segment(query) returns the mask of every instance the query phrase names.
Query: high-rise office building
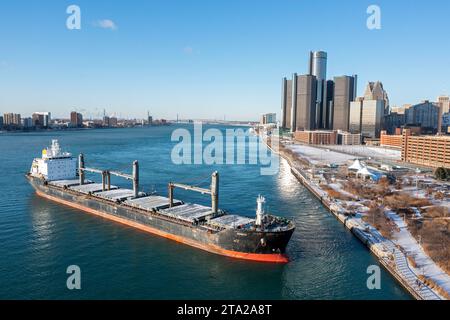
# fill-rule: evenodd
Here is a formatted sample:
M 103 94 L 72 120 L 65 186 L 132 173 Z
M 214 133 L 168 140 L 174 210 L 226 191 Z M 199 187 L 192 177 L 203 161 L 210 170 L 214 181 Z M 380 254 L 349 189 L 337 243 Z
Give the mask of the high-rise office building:
M 70 125 L 73 127 L 82 127 L 83 125 L 83 119 L 82 114 L 81 114 L 77 112 L 73 111 L 70 115 Z
M 268 113 L 261 115 L 260 125 L 269 124 L 276 124 L 276 113 Z
M 350 103 L 350 108 L 349 127 L 349 131 L 352 133 L 361 133 L 362 114 L 362 110 L 364 98 L 360 97 L 359 97 Z
M 298 76 L 297 83 L 297 107 L 296 116 L 297 130 L 310 130 L 317 129 L 315 119 L 317 118 L 316 113 L 316 109 L 314 108 L 315 102 L 317 98 L 316 94 L 317 90 L 317 80 L 315 76 L 309 75 L 302 75 Z
M 49 127 L 51 119 L 51 113 L 49 112 L 34 112 L 32 115 L 32 117 L 33 125 L 37 127 Z
M 103 126 L 109 127 L 110 125 L 110 117 L 105 115 L 103 117 Z
M 383 85 L 380 81 L 375 81 L 377 82 L 369 82 L 367 86 L 366 87 L 364 94 L 364 99 L 367 100 L 382 100 L 384 101 L 385 109 L 385 113 L 386 115 L 389 111 L 390 106 L 387 92 L 385 91 Z
M 5 113 L 3 117 L 4 126 L 14 127 L 18 127 L 21 126 L 21 115 L 19 114 L 9 113 Z
M 316 101 L 317 83 L 316 77 L 312 75 L 300 75 L 294 74 L 292 81 L 292 97 L 291 120 L 291 131 L 294 132 L 300 130 L 312 130 L 316 129 L 316 110 L 315 105 Z
M 28 128 L 32 128 L 33 126 L 33 122 L 31 117 L 25 117 L 27 118 L 22 118 L 21 123 L 22 121 L 22 127 L 26 129 Z
M 282 109 L 281 114 L 282 112 L 281 121 L 281 126 L 286 129 L 290 129 L 291 127 L 291 120 L 292 98 L 292 80 L 288 80 L 287 78 L 283 78 L 282 81 Z
M 355 100 L 356 84 L 356 77 L 350 76 L 341 76 L 334 78 L 334 87 L 333 110 L 333 129 L 336 130 L 349 131 L 350 111 L 350 106 L 351 102 Z
M 384 116 L 384 123 L 383 127 L 387 132 L 389 134 L 394 134 L 397 128 L 402 128 L 405 124 L 405 115 L 404 113 L 392 112 L 392 108 L 390 113 Z
M 3 116 L 0 116 L 0 129 L 4 128 L 3 127 Z
M 313 52 L 310 52 L 309 67 L 309 74 L 315 76 L 317 81 L 316 91 L 315 112 L 315 128 L 325 128 L 329 127 L 327 111 L 327 80 L 326 76 L 327 62 L 327 53 L 322 51 L 317 51 Z
M 421 103 L 412 106 L 405 111 L 405 116 L 406 124 L 410 126 L 417 126 L 422 127 L 425 131 L 429 131 L 434 133 L 438 131 L 439 117 L 439 108 L 438 104 L 426 100 Z
M 149 111 L 148 110 L 147 117 L 147 123 L 148 125 L 152 125 L 153 123 L 153 117 L 151 116 Z
M 307 75 L 301 75 L 293 74 L 292 80 L 282 78 L 281 121 L 281 126 L 293 132 L 298 130 L 337 129 L 347 131 L 350 111 L 350 103 L 356 96 L 356 88 L 357 79 L 356 75 L 349 77 L 347 76 L 334 78 L 338 83 L 332 80 L 327 80 L 327 53 L 322 51 L 310 52 L 309 63 L 309 71 Z M 377 88 L 374 92 L 378 92 Z
M 437 104 L 439 108 L 438 123 L 438 133 L 441 133 L 443 125 L 442 120 L 443 115 L 449 112 L 450 106 L 450 97 L 448 96 L 439 96 L 437 100 Z
M 325 121 L 326 121 L 324 129 L 332 130 L 333 126 L 333 121 L 334 103 L 333 98 L 334 100 L 334 81 L 332 80 L 327 80 L 326 100 L 325 109 Z
M 446 96 L 442 95 L 444 96 L 439 96 L 437 99 L 438 104 L 441 106 L 442 106 L 442 113 L 449 113 L 450 111 L 450 97 L 448 96 Z
M 361 131 L 362 136 L 366 138 L 379 138 L 382 129 L 385 109 L 385 100 L 364 100 L 362 103 Z
M 349 130 L 354 133 L 361 133 L 364 138 L 379 138 L 383 126 L 386 108 L 387 94 L 384 89 L 381 91 L 382 87 L 381 83 L 369 82 L 366 88 L 364 96 L 356 98 L 350 105 Z

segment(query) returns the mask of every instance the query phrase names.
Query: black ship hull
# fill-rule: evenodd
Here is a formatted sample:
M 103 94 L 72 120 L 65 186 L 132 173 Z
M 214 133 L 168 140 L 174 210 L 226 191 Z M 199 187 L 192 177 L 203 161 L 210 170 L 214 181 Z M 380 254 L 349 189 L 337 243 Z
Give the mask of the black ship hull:
M 203 228 L 197 225 L 181 221 L 152 212 L 131 207 L 123 203 L 119 203 L 102 199 L 63 188 L 50 185 L 43 179 L 27 175 L 28 179 L 38 195 L 53 201 L 124 224 L 137 228 L 141 230 L 210 252 L 221 255 L 241 259 L 265 262 L 284 263 L 290 261 L 285 253 L 287 245 L 295 228 L 293 225 L 289 228 L 272 232 L 264 231 L 234 229 L 212 230 Z

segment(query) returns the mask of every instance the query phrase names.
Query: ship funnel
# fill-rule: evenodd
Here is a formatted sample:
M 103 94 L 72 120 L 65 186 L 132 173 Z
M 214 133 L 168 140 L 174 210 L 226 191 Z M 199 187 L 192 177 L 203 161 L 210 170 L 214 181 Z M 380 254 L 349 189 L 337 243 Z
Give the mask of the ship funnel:
M 137 160 L 136 159 L 133 163 L 133 187 L 134 197 L 137 198 L 139 193 L 139 165 Z
M 257 226 L 261 226 L 262 225 L 262 221 L 265 211 L 264 213 L 264 208 L 263 206 L 265 202 L 265 198 L 263 196 L 259 195 L 257 199 L 257 204 L 256 219 L 255 223 Z

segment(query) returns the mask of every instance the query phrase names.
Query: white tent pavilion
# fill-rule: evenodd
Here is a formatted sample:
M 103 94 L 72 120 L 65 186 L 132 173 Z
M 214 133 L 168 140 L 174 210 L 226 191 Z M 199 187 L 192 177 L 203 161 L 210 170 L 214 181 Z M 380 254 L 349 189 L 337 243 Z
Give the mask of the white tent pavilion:
M 348 167 L 349 170 L 360 171 L 361 169 L 365 168 L 361 163 L 359 160 L 360 159 L 356 159 L 352 165 Z
M 376 174 L 375 174 L 371 172 L 365 167 L 362 167 L 356 174 L 357 176 L 361 176 L 365 178 L 367 178 L 368 177 L 373 179 L 377 177 Z

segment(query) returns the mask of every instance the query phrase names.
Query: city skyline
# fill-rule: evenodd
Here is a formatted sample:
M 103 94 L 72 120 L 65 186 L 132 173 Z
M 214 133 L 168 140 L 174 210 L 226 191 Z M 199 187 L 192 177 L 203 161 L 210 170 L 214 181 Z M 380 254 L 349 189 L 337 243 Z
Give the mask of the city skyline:
M 252 2 L 247 3 L 229 2 L 225 4 L 200 2 L 188 4 L 174 1 L 169 12 L 169 4 L 138 2 L 131 8 L 116 2 L 96 2 L 78 1 L 82 14 L 82 30 L 67 30 L 66 25 L 68 2 L 39 4 L 25 1 L 1 4 L 0 34 L 3 44 L 0 54 L 0 84 L 3 89 L 0 98 L 0 113 L 10 112 L 30 114 L 36 111 L 49 111 L 56 117 L 65 117 L 72 111 L 78 111 L 87 117 L 102 114 L 105 108 L 110 113 L 132 118 L 145 118 L 148 109 L 157 118 L 175 119 L 177 114 L 182 118 L 257 120 L 260 114 L 274 112 L 280 115 L 279 78 L 292 73 L 306 74 L 309 66 L 304 57 L 311 51 L 323 50 L 328 53 L 328 74 L 336 76 L 358 74 L 358 97 L 368 81 L 382 81 L 389 94 L 391 106 L 436 99 L 440 95 L 448 95 L 450 91 L 449 66 L 436 59 L 435 44 L 439 42 L 438 51 L 446 52 L 450 45 L 439 40 L 445 36 L 445 7 L 450 7 L 447 3 L 438 3 L 442 10 L 436 11 L 430 3 L 417 5 L 412 9 L 405 0 L 394 3 L 379 0 L 382 16 L 382 29 L 369 31 L 366 26 L 368 2 L 319 5 L 289 1 L 277 2 L 264 2 L 259 7 Z M 324 28 L 310 29 L 314 19 L 310 14 L 320 8 Z M 413 23 L 409 21 L 423 21 L 422 16 L 429 17 L 429 24 Z M 351 35 L 351 40 L 342 45 L 342 38 Z

